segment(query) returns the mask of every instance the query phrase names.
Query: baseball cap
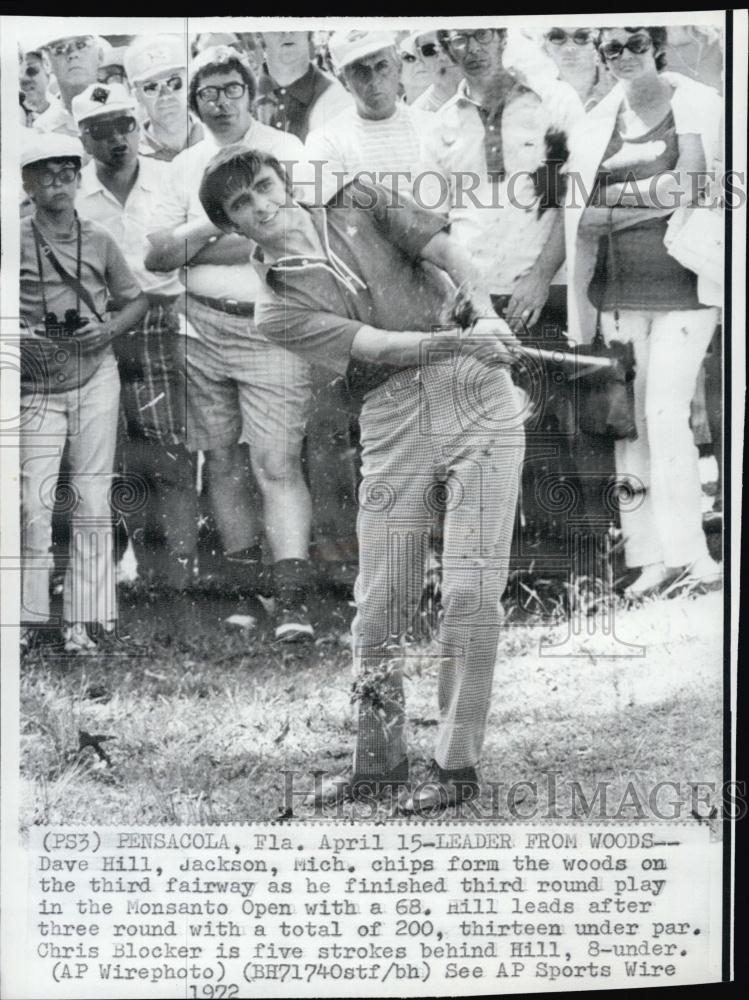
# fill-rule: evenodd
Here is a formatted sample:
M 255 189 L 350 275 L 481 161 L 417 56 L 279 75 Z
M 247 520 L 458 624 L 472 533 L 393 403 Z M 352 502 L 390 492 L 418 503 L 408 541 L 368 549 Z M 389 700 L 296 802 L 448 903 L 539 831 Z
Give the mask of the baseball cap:
M 141 36 L 135 39 L 127 49 L 124 56 L 124 65 L 127 76 L 131 83 L 141 83 L 160 73 L 186 68 L 189 60 L 186 40 L 176 35 L 159 35 L 155 36 Z
M 66 134 L 52 132 L 44 133 L 25 129 L 22 138 L 20 164 L 21 168 L 25 167 L 37 162 L 55 158 L 70 159 L 77 158 L 81 163 L 85 154 L 81 143 L 78 139 Z
M 72 101 L 72 111 L 76 124 L 113 112 L 127 113 L 135 115 L 137 105 L 134 99 L 123 84 L 115 83 L 95 83 L 86 88 L 82 93 L 74 97 Z
M 365 57 L 387 48 L 396 47 L 396 37 L 393 32 L 385 31 L 365 31 L 354 29 L 334 32 L 329 41 L 329 52 L 335 68 L 339 70 Z

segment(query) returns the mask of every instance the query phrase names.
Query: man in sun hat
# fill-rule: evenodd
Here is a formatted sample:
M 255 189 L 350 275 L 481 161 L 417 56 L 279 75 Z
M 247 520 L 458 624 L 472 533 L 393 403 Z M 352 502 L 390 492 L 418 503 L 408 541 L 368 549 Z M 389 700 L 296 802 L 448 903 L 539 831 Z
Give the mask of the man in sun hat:
M 100 38 L 92 34 L 62 35 L 47 35 L 39 34 L 36 45 L 44 51 L 59 88 L 59 97 L 51 101 L 47 110 L 36 119 L 33 127 L 42 132 L 58 132 L 77 137 L 78 131 L 71 109 L 72 99 L 97 80 L 97 74 L 102 55 Z
M 81 214 L 96 220 L 112 232 L 149 300 L 149 309 L 141 323 L 116 344 L 121 384 L 122 421 L 125 431 L 122 443 L 122 459 L 126 472 L 140 477 L 147 484 L 148 496 L 143 507 L 127 516 L 127 524 L 142 573 L 151 560 L 156 582 L 177 590 L 190 586 L 196 549 L 197 515 L 193 461 L 184 446 L 185 412 L 184 354 L 178 309 L 182 286 L 176 271 L 154 274 L 144 268 L 147 234 L 164 198 L 169 176 L 168 164 L 138 156 L 139 141 L 135 98 L 120 84 L 94 84 L 73 100 L 73 110 L 81 131 L 84 146 L 94 160 L 83 171 L 77 205 Z M 151 536 L 163 536 L 166 542 L 166 559 L 155 565 L 153 548 L 142 545 L 145 531 Z
M 187 106 L 187 74 L 188 52 L 186 37 L 174 35 L 144 35 L 136 38 L 126 50 L 124 60 L 127 77 L 146 116 L 141 129 L 140 155 L 170 161 L 180 152 L 203 138 L 204 128 Z
M 306 145 L 310 161 L 322 161 L 322 202 L 327 201 L 337 189 L 361 172 L 366 172 L 370 178 L 388 187 L 411 192 L 416 178 L 431 168 L 425 156 L 426 138 L 435 125 L 431 115 L 413 109 L 399 100 L 401 64 L 395 33 L 388 31 L 354 30 L 334 31 L 329 44 L 330 54 L 337 73 L 353 97 L 355 106 L 339 114 L 323 127 L 309 134 Z

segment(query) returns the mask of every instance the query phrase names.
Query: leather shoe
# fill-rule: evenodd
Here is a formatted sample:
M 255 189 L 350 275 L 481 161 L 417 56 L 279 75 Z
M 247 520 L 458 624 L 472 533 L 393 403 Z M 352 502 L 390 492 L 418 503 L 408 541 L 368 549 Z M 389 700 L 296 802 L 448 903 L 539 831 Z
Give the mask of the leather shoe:
M 408 782 L 409 767 L 408 760 L 404 759 L 397 767 L 382 775 L 368 775 L 356 774 L 351 767 L 341 774 L 324 776 L 321 781 L 316 780 L 314 792 L 308 796 L 307 803 L 316 809 L 361 799 L 370 799 L 379 795 L 385 790 Z
M 479 784 L 477 771 L 473 766 L 450 771 L 443 769 L 433 761 L 426 780 L 417 786 L 399 802 L 399 812 L 403 814 L 421 814 L 432 815 L 459 804 L 477 798 L 479 793 Z

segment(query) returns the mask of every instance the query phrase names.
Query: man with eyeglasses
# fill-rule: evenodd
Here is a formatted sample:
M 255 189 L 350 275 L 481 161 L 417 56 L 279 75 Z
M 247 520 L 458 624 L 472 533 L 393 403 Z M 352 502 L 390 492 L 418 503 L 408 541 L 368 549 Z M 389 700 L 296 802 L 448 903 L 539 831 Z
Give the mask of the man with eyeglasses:
M 126 515 L 127 530 L 137 557 L 141 577 L 178 591 L 190 586 L 197 545 L 197 504 L 193 461 L 184 446 L 185 422 L 184 350 L 177 307 L 183 290 L 176 271 L 156 275 L 145 270 L 143 259 L 153 216 L 159 210 L 168 176 L 168 165 L 138 155 L 139 139 L 135 98 L 120 84 L 94 84 L 73 100 L 73 111 L 80 128 L 84 147 L 94 160 L 83 170 L 77 206 L 81 214 L 102 224 L 114 235 L 128 263 L 148 297 L 148 312 L 139 325 L 115 344 L 121 385 L 122 464 L 126 473 L 143 481 L 148 491 L 141 508 Z M 145 539 L 165 539 L 165 558 L 159 559 L 153 545 L 145 546 Z
M 47 91 L 50 79 L 48 69 L 41 51 L 32 49 L 24 52 L 20 59 L 19 84 L 22 97 L 22 106 L 25 112 L 24 124 L 29 126 L 33 124 L 40 115 L 49 108 L 50 103 Z
M 438 32 L 435 30 L 418 33 L 411 36 L 416 57 L 423 63 L 432 81 L 426 90 L 412 102 L 412 107 L 428 112 L 438 112 L 448 100 L 454 96 L 462 76 L 460 67 L 451 59 L 438 39 Z
M 202 51 L 190 65 L 189 104 L 207 130 L 203 140 L 180 153 L 170 165 L 171 181 L 161 212 L 155 215 L 145 266 L 155 272 L 185 266 L 186 316 L 198 337 L 187 337 L 187 447 L 204 452 L 209 495 L 227 561 L 235 567 L 238 579 L 263 594 L 262 553 L 243 445 L 249 445 L 251 467 L 263 498 L 265 530 L 273 559 L 273 592 L 276 599 L 275 639 L 281 643 L 309 638 L 314 634 L 306 601 L 311 582 L 308 555 L 310 528 L 310 495 L 302 475 L 301 449 L 310 394 L 309 365 L 259 335 L 253 321 L 258 280 L 250 261 L 251 246 L 241 235 L 225 234 L 208 220 L 198 197 L 205 166 L 221 147 L 238 142 L 256 146 L 291 164 L 296 178 L 306 169 L 304 147 L 294 135 L 258 123 L 251 112 L 257 83 L 245 57 L 234 48 L 219 46 Z
M 316 164 L 320 161 L 321 192 L 316 192 L 316 197 L 324 203 L 340 188 L 358 174 L 365 173 L 368 178 L 394 191 L 403 190 L 410 194 L 432 166 L 425 153 L 427 136 L 436 124 L 432 115 L 415 109 L 399 100 L 401 60 L 396 48 L 396 36 L 389 31 L 340 30 L 332 33 L 329 49 L 336 71 L 354 99 L 354 107 L 338 115 L 323 128 L 309 134 L 306 144 L 308 159 Z
M 310 32 L 304 31 L 258 32 L 258 40 L 264 54 L 264 67 L 259 77 L 255 113 L 260 121 L 272 127 L 291 132 L 304 142 L 309 132 L 320 127 L 352 104 L 351 98 L 339 82 L 318 68 L 311 57 Z
M 170 162 L 181 151 L 201 140 L 204 135 L 204 128 L 187 106 L 187 73 L 188 53 L 185 39 L 171 35 L 147 35 L 135 38 L 124 54 L 125 70 L 138 100 L 146 116 L 141 129 L 140 155 Z
M 43 46 L 59 88 L 60 96 L 51 102 L 49 108 L 35 120 L 34 127 L 41 132 L 54 132 L 78 137 L 79 132 L 71 110 L 73 98 L 97 80 L 97 72 L 101 62 L 102 53 L 98 38 L 92 35 L 62 36 L 43 41 Z
M 477 267 L 513 329 L 532 328 L 540 321 L 552 280 L 564 258 L 562 219 L 558 203 L 558 176 L 567 154 L 567 135 L 584 113 L 580 100 L 568 84 L 549 78 L 522 84 L 503 65 L 507 29 L 440 31 L 440 41 L 464 74 L 455 96 L 441 110 L 432 148 L 434 160 L 449 186 L 448 209 L 454 234 L 471 251 Z

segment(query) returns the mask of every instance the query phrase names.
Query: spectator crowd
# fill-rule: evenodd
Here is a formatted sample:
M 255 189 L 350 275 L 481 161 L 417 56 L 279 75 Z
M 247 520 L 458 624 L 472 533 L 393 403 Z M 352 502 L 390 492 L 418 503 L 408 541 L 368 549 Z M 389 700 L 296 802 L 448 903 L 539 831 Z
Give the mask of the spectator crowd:
M 480 748 L 513 531 L 533 521 L 533 504 L 545 480 L 531 445 L 554 429 L 558 458 L 551 477 L 585 480 L 583 449 L 555 373 L 527 376 L 533 347 L 629 343 L 634 353 L 634 432 L 614 445 L 611 471 L 628 497 L 618 513 L 633 601 L 682 576 L 701 582 L 720 578 L 703 530 L 697 444 L 711 439 L 719 458 L 721 427 L 704 394 L 719 376 L 721 291 L 710 255 L 688 267 L 671 252 L 671 241 L 685 236 L 700 199 L 692 178 L 721 168 L 723 57 L 720 33 L 697 27 L 561 27 L 532 31 L 506 29 L 281 31 L 252 34 L 45 37 L 27 41 L 19 55 L 21 226 L 22 645 L 59 641 L 69 654 L 95 651 L 117 625 L 116 561 L 126 545 L 147 584 L 182 591 L 201 585 L 200 532 L 209 523 L 220 555 L 210 568 L 222 587 L 274 597 L 274 640 L 295 643 L 315 637 L 308 601 L 316 580 L 357 564 L 355 643 L 359 666 L 410 627 L 430 550 L 441 553 L 444 666 L 440 692 L 444 718 L 435 758 L 440 779 L 470 779 Z M 354 767 L 359 776 L 396 780 L 404 757 L 401 679 L 392 675 L 391 710 L 361 721 Z M 49 625 L 53 535 L 63 523 L 68 541 L 62 635 Z M 435 483 L 447 497 L 441 505 L 423 500 Z M 467 424 L 449 397 L 466 394 Z M 402 551 L 390 543 L 393 524 L 400 525 Z

